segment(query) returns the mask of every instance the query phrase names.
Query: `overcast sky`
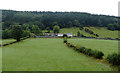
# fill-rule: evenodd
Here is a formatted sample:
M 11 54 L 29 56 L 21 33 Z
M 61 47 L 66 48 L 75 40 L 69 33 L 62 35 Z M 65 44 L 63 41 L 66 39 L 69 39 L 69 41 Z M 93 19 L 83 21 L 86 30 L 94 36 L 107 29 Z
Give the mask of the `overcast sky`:
M 100 14 L 111 15 L 118 16 L 118 3 L 120 0 L 1 0 L 0 3 L 0 9 L 7 9 L 21 11 L 70 11 L 85 12 L 95 14 Z

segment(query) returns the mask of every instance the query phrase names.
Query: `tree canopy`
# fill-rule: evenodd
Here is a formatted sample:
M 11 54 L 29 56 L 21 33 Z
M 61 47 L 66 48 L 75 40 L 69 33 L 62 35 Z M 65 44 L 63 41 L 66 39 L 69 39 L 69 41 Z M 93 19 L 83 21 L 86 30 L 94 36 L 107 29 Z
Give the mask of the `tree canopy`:
M 61 26 L 59 27 L 61 28 L 76 27 L 80 27 L 80 25 L 84 26 L 88 26 L 103 27 L 107 27 L 109 23 L 110 24 L 113 24 L 118 22 L 118 17 L 105 15 L 100 15 L 87 13 L 77 12 L 51 12 L 47 11 L 49 12 L 45 11 L 47 12 L 44 11 L 40 12 L 42 11 L 36 12 L 38 11 L 18 11 L 8 10 L 4 10 L 2 11 L 3 15 L 2 17 L 3 19 L 3 29 L 7 29 L 6 28 L 8 29 L 10 26 L 16 24 L 14 23 L 18 23 L 22 25 L 25 24 L 29 24 L 30 30 L 32 26 L 32 25 L 36 25 L 42 30 L 46 29 L 48 27 L 52 30 L 55 25 Z
M 12 27 L 11 34 L 15 40 L 16 39 L 18 41 L 20 41 L 20 38 L 22 38 L 23 31 L 21 26 L 19 25 L 15 25 Z

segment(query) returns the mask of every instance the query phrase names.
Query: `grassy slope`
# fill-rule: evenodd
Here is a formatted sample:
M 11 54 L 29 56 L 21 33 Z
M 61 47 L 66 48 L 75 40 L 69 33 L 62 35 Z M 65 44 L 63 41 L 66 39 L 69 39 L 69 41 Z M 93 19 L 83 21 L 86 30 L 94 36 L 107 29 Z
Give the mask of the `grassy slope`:
M 60 33 L 71 33 L 72 31 L 72 34 L 77 36 L 77 32 L 80 31 L 80 33 L 85 35 L 86 36 L 93 36 L 87 33 L 83 30 L 79 30 L 79 28 L 64 28 L 60 30 Z
M 99 60 L 96 60 L 90 57 L 88 57 L 82 54 L 78 53 L 67 47 L 63 44 L 63 39 L 49 38 L 45 38 L 39 39 L 40 38 L 36 39 L 28 39 L 21 42 L 4 47 L 3 48 L 3 71 L 107 71 L 112 69 L 107 65 L 100 62 L 96 62 Z
M 112 31 L 108 30 L 105 28 L 101 28 L 93 27 L 89 27 L 90 31 L 91 30 L 95 33 L 99 35 L 99 38 L 104 38 L 108 37 L 113 38 L 118 38 L 118 31 Z M 91 37 L 89 36 L 94 36 L 87 33 L 83 30 L 79 30 L 79 28 L 64 28 L 60 30 L 60 33 L 71 33 L 72 31 L 73 35 L 77 35 L 77 32 L 80 31 L 80 33 L 85 35 L 86 36 Z M 84 27 L 87 28 L 88 28 L 88 27 Z
M 118 52 L 118 41 L 114 40 L 116 41 L 112 40 L 105 40 L 91 39 L 87 39 L 78 38 L 74 39 L 70 39 L 67 41 L 77 46 L 83 46 L 89 48 L 98 50 L 103 51 L 103 52 L 105 55 L 106 56 L 109 54 L 116 52 Z
M 112 31 L 108 30 L 105 28 L 100 28 L 90 27 L 89 29 L 93 31 L 93 32 L 98 34 L 100 38 L 108 37 L 113 38 L 118 38 L 118 31 Z
M 90 37 L 90 36 L 94 36 L 87 33 L 83 30 L 79 30 L 79 28 L 62 28 L 62 30 L 61 28 L 59 33 L 71 33 L 71 31 L 73 35 L 77 36 L 77 32 L 80 31 L 80 33 Z M 45 33 L 43 32 L 47 32 L 47 30 L 43 30 L 42 32 Z M 53 33 L 52 29 L 50 32 Z

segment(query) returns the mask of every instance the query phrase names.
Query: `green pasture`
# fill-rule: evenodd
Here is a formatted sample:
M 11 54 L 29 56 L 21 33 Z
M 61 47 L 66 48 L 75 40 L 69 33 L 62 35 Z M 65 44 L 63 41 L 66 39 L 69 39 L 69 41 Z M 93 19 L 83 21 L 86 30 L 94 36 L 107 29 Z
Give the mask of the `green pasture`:
M 86 56 L 73 50 L 69 48 L 63 43 L 63 39 L 57 38 L 32 38 L 30 39 L 29 39 L 13 44 L 2 48 L 3 58 L 2 61 L 2 70 L 5 71 L 110 71 L 113 69 L 107 64 L 102 62 L 91 57 Z M 83 39 L 70 39 L 69 42 L 73 42 L 70 40 L 78 41 L 78 44 L 80 44 L 79 41 L 85 40 Z M 106 50 L 108 46 L 109 47 L 111 46 L 106 45 Z M 102 49 L 104 48 L 100 47 L 98 47 Z M 114 40 L 113 44 L 115 42 Z
M 72 39 L 68 39 L 68 43 L 69 42 L 77 46 L 82 46 L 93 49 L 102 51 L 105 55 L 106 56 L 109 54 L 116 53 L 114 52 L 118 53 L 118 41 L 116 40 L 108 40 L 94 39 L 88 39 L 78 38 L 74 38 Z

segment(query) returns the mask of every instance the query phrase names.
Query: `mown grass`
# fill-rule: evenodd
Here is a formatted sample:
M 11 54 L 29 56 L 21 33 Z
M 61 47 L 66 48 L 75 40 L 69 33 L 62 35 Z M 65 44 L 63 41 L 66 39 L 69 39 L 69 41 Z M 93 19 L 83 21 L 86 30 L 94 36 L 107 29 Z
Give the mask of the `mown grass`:
M 72 38 L 74 39 L 70 39 L 67 41 L 77 46 L 83 46 L 89 48 L 98 50 L 102 51 L 105 55 L 105 57 L 109 54 L 116 53 L 114 52 L 118 53 L 118 41 L 114 40 L 107 40 L 93 39 L 88 39 L 76 38 Z
M 16 41 L 15 39 L 3 39 L 2 42 L 2 44 L 5 44 Z
M 3 52 L 2 50 L 3 56 L 3 68 L 2 66 L 3 71 L 110 71 L 112 70 L 109 65 L 103 63 L 98 61 L 98 60 L 92 58 L 76 52 L 69 48 L 64 44 L 63 43 L 63 39 L 55 38 L 37 38 L 35 39 L 28 39 L 5 47 L 3 47 Z

